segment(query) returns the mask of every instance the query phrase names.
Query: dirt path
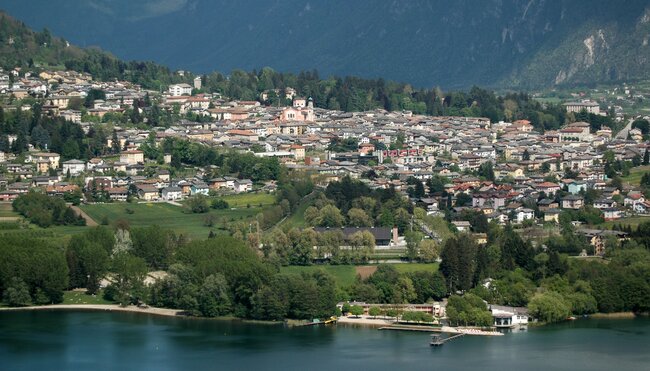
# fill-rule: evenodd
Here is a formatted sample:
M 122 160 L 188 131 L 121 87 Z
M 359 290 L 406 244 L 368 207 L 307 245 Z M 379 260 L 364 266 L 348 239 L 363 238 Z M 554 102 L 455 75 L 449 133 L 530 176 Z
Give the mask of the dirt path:
M 70 206 L 77 214 L 82 216 L 86 221 L 86 225 L 90 227 L 94 227 L 100 225 L 95 221 L 88 215 L 82 210 L 77 206 Z

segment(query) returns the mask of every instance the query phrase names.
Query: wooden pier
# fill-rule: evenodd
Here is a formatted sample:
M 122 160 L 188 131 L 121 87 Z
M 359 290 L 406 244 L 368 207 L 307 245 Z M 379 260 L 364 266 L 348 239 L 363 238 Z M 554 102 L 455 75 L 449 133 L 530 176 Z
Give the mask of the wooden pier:
M 431 332 L 441 332 L 441 329 L 438 327 L 419 326 L 409 325 L 399 325 L 395 324 L 395 325 L 380 327 L 379 330 L 387 330 L 408 331 Z

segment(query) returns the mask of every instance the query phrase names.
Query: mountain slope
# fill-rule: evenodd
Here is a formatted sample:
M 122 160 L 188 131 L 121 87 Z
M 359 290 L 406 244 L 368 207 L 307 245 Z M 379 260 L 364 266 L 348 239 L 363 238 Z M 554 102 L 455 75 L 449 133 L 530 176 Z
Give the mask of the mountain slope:
M 97 48 L 80 48 L 61 38 L 52 36 L 48 29 L 37 33 L 7 14 L 0 12 L 0 68 L 11 69 L 15 67 L 38 67 L 60 69 L 69 69 L 92 74 L 96 78 L 102 80 L 117 79 L 130 81 L 140 84 L 145 88 L 159 89 L 161 85 L 175 82 L 188 81 L 189 77 L 185 79 L 171 72 L 168 68 L 152 62 L 124 62 L 109 53 Z
M 32 0 L 4 0 L 3 8 L 36 28 L 46 27 L 80 45 L 99 45 L 123 58 L 153 60 L 178 68 L 204 72 L 213 70 L 252 69 L 270 66 L 277 70 L 295 71 L 316 68 L 323 74 L 356 75 L 406 81 L 421 86 L 467 87 L 473 84 L 516 87 L 532 87 L 648 77 L 650 49 L 642 43 L 648 34 L 646 10 L 650 0 L 627 0 L 623 2 L 610 0 L 413 0 L 372 1 L 248 0 L 234 2 L 226 0 L 91 0 L 81 3 L 75 0 Z

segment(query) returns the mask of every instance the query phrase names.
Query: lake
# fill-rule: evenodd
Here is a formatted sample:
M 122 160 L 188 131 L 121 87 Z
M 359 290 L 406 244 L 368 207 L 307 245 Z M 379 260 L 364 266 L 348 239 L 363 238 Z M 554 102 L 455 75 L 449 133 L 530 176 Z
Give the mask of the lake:
M 461 337 L 438 348 L 429 346 L 429 334 L 382 331 L 370 328 L 335 326 L 289 328 L 279 325 L 250 324 L 224 321 L 158 317 L 140 314 L 80 311 L 28 311 L 24 312 L 0 312 L 0 370 L 208 370 L 428 370 L 437 369 L 460 370 L 650 370 L 650 319 L 618 320 L 585 319 L 513 333 L 500 337 Z

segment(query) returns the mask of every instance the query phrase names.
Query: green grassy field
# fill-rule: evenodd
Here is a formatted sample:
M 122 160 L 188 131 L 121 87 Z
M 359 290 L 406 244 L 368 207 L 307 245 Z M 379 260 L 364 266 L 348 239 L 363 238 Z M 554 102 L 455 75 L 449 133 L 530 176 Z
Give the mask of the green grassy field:
M 348 286 L 354 283 L 357 276 L 355 266 L 349 265 L 319 265 L 317 266 L 289 266 L 281 268 L 281 273 L 298 274 L 305 272 L 310 273 L 316 271 L 314 270 L 322 269 L 333 276 L 340 287 Z
M 104 299 L 101 290 L 95 295 L 88 295 L 84 292 L 78 291 L 65 291 L 62 305 L 63 304 L 115 304 L 115 302 L 109 301 Z
M 394 264 L 394 266 L 398 272 L 403 273 L 407 273 L 419 271 L 427 271 L 436 272 L 439 267 L 439 263 L 427 263 L 429 264 L 421 263 L 406 263 L 402 264 Z
M 350 265 L 319 265 L 315 266 L 289 266 L 281 268 L 281 273 L 298 274 L 305 272 L 309 273 L 319 269 L 323 269 L 330 274 L 335 277 L 337 284 L 341 287 L 349 286 L 355 282 L 357 275 L 356 266 Z M 438 263 L 425 264 L 421 263 L 413 263 L 409 264 L 405 263 L 391 265 L 399 272 L 406 273 L 418 271 L 432 271 L 434 272 L 438 270 Z
M 639 166 L 641 167 L 637 167 L 630 170 L 630 174 L 627 176 L 622 178 L 623 182 L 625 182 L 634 185 L 640 185 L 640 183 L 641 179 L 646 172 L 650 172 L 650 166 Z
M 252 194 L 229 195 L 223 198 L 230 204 L 231 209 L 219 210 L 210 209 L 209 213 L 201 214 L 184 213 L 183 208 L 165 203 L 118 203 L 83 205 L 79 207 L 99 224 L 106 219 L 111 223 L 120 220 L 127 220 L 132 227 L 141 227 L 155 225 L 173 230 L 177 233 L 181 233 L 191 238 L 207 238 L 211 229 L 217 233 L 225 229 L 228 223 L 251 220 L 266 207 L 276 202 L 273 194 L 260 193 Z M 31 224 L 29 228 L 7 231 L 2 233 L 23 234 L 52 239 L 57 242 L 66 242 L 71 236 L 85 231 L 87 227 L 67 226 L 54 226 L 47 228 L 40 228 Z M 18 213 L 14 212 L 10 203 L 0 203 L 0 221 L 11 222 L 10 218 L 21 217 Z M 204 221 L 207 215 L 212 215 L 214 219 L 214 227 L 204 226 Z M 127 213 L 127 209 L 131 209 L 132 213 Z
M 228 195 L 221 198 L 228 203 L 231 208 L 245 207 L 248 205 L 255 206 L 264 205 L 271 205 L 275 203 L 275 197 L 273 194 L 263 193 L 245 193 L 247 194 Z
M 607 221 L 600 226 L 605 229 L 611 229 L 613 225 L 629 225 L 634 228 L 635 228 L 640 224 L 644 222 L 650 222 L 650 217 L 636 216 L 625 218 L 613 221 Z
M 281 225 L 284 226 L 288 226 L 292 228 L 303 228 L 308 226 L 304 218 L 304 214 L 306 209 L 311 206 L 314 193 L 313 195 L 309 195 L 304 198 L 296 209 L 294 213 L 284 221 Z
M 19 217 L 20 215 L 13 210 L 11 203 L 0 203 L 0 217 Z
M 173 230 L 178 233 L 184 234 L 192 238 L 207 238 L 210 230 L 223 229 L 228 223 L 243 220 L 249 220 L 263 210 L 256 206 L 246 207 L 233 210 L 215 210 L 211 209 L 208 213 L 200 214 L 185 213 L 183 208 L 165 203 L 136 203 L 130 204 L 118 203 L 104 204 L 82 205 L 81 208 L 92 218 L 100 224 L 106 218 L 111 223 L 121 219 L 129 222 L 131 227 L 142 227 L 154 225 Z M 211 227 L 204 226 L 204 221 L 207 215 L 215 216 L 215 225 Z M 133 213 L 127 213 L 128 208 Z

